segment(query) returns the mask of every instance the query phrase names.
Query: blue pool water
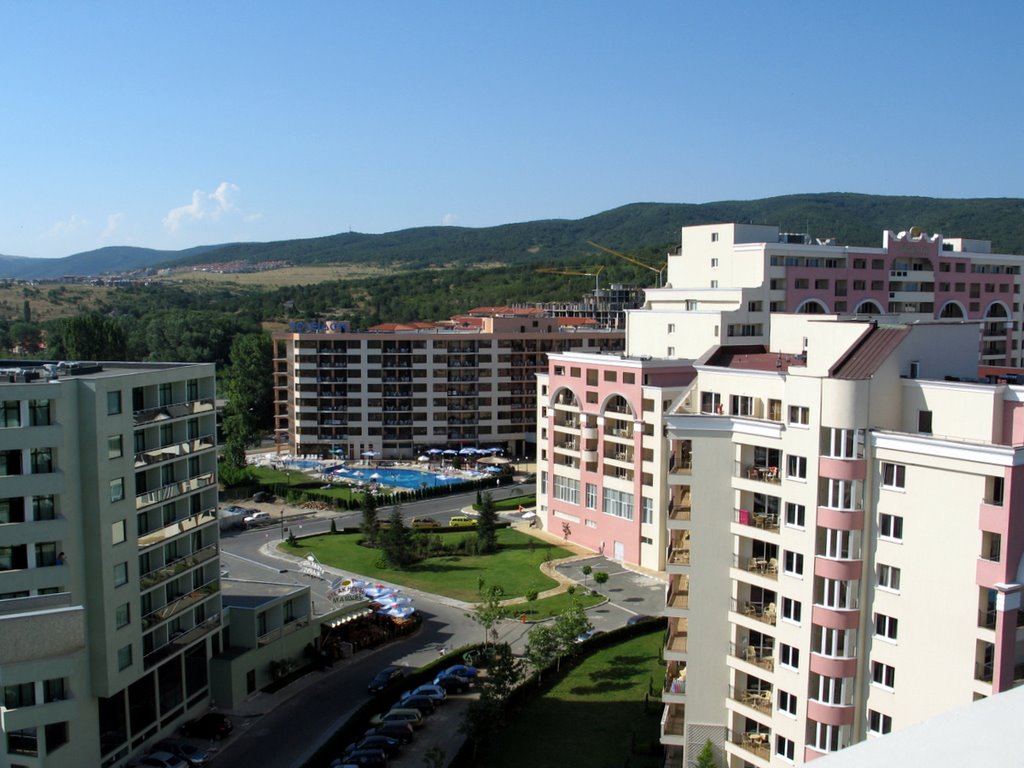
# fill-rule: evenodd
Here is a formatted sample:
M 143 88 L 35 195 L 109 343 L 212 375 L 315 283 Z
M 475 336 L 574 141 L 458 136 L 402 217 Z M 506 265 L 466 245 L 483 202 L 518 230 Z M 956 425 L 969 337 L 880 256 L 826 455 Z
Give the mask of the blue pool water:
M 425 482 L 430 487 L 453 485 L 467 482 L 467 478 L 442 476 L 432 473 L 400 468 L 336 468 L 332 473 L 343 478 L 367 482 L 371 482 L 371 475 L 380 475 L 372 480 L 384 485 L 412 489 L 420 489 Z
M 307 470 L 319 469 L 321 465 L 321 462 L 317 460 L 303 459 L 295 459 L 287 461 L 286 466 L 292 468 Z

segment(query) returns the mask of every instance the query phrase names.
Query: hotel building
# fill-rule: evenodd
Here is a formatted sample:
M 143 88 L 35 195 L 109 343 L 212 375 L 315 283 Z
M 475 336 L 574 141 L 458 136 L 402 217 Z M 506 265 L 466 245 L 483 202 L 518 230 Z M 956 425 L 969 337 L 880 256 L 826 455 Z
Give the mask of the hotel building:
M 220 610 L 214 365 L 101 363 L 46 365 L 17 361 L 0 369 L 0 684 L 4 696 L 0 710 L 0 766 L 123 766 L 131 752 L 209 704 L 208 660 L 218 651 Z
M 498 446 L 513 456 L 532 456 L 536 437 L 536 373 L 546 370 L 548 354 L 577 350 L 589 351 L 622 350 L 625 332 L 598 328 L 592 319 L 551 317 L 536 309 L 480 308 L 445 322 L 384 325 L 353 333 L 345 322 L 297 323 L 287 332 L 275 334 L 275 430 L 278 443 L 299 454 L 326 454 L 334 450 L 353 458 L 372 450 L 385 458 L 411 458 L 432 446 Z

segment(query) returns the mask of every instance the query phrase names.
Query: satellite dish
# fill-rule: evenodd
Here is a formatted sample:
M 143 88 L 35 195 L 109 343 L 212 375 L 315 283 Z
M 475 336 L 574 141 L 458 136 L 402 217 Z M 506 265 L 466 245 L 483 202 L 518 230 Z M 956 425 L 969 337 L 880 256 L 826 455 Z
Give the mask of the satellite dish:
M 922 232 L 921 227 L 917 226 L 912 226 L 909 231 L 910 238 L 917 238 L 921 236 Z

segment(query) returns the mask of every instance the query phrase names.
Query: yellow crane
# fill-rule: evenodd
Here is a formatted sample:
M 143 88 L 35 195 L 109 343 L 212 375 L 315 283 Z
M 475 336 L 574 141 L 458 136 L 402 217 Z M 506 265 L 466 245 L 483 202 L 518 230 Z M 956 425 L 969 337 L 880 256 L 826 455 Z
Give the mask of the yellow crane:
M 544 267 L 535 269 L 536 272 L 552 274 L 579 276 L 591 276 L 595 277 L 595 290 L 599 290 L 599 276 L 605 267 L 605 265 L 601 265 L 594 271 L 582 271 L 568 270 L 557 268 Z
M 601 250 L 626 260 L 634 264 L 654 272 L 658 275 L 658 287 L 660 288 L 662 284 L 662 274 L 668 265 L 667 262 L 659 268 L 638 260 L 632 257 L 609 248 L 588 240 L 586 243 Z

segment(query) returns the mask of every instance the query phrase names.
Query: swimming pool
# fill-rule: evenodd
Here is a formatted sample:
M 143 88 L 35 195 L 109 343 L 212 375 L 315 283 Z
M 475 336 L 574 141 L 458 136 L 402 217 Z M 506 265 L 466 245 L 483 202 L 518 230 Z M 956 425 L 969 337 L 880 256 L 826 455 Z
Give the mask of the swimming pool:
M 322 464 L 322 461 L 307 459 L 292 459 L 285 462 L 285 466 L 290 469 L 312 470 L 316 470 L 320 468 Z
M 429 487 L 455 485 L 468 482 L 466 477 L 442 475 L 410 469 L 394 468 L 364 468 L 354 469 L 339 467 L 330 472 L 345 479 L 368 482 L 374 481 L 386 486 L 400 487 L 414 490 L 422 488 L 424 483 Z

